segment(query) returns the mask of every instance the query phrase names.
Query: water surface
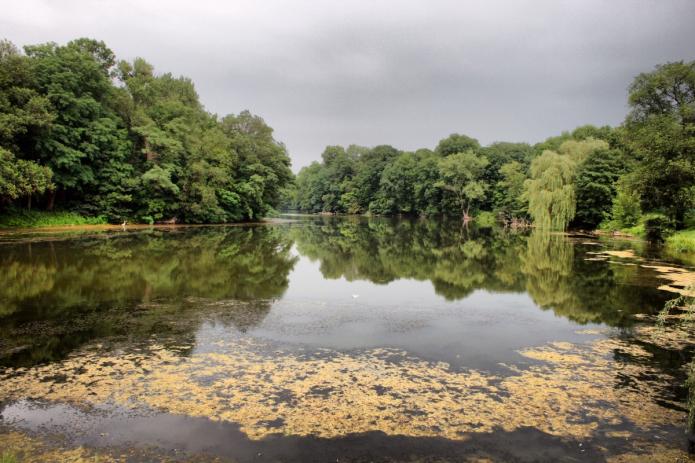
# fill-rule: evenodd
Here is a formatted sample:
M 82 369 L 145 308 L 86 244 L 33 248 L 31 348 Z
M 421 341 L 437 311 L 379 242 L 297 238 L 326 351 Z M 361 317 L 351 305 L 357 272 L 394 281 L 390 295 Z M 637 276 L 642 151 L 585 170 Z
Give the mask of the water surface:
M 238 227 L 202 227 L 58 234 L 0 235 L 0 444 L 49 461 L 66 451 L 108 458 L 253 461 L 464 461 L 486 458 L 495 461 L 598 461 L 614 459 L 685 458 L 683 368 L 692 351 L 691 331 L 677 324 L 655 329 L 653 315 L 692 280 L 692 271 L 639 242 L 600 240 L 590 236 L 519 232 L 438 221 L 311 217 L 284 223 Z

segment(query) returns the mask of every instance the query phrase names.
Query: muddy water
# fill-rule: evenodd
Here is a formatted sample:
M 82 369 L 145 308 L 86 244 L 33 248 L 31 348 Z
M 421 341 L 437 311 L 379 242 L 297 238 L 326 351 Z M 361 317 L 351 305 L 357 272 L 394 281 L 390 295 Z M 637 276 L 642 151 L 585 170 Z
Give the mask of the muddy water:
M 31 461 L 303 461 L 686 461 L 684 366 L 694 354 L 695 341 L 690 327 L 674 323 L 655 328 L 655 316 L 664 303 L 695 282 L 691 267 L 663 260 L 658 251 L 637 242 L 601 240 L 585 236 L 511 232 L 495 229 L 461 229 L 457 224 L 429 221 L 312 218 L 264 226 L 89 231 L 82 234 L 3 234 L 0 238 L 0 449 Z

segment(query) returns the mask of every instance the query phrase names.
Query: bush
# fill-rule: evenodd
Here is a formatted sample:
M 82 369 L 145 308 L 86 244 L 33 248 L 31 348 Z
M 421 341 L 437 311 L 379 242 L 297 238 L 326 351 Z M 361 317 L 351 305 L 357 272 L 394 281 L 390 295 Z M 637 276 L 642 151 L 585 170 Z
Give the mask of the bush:
M 648 241 L 655 242 L 663 242 L 667 236 L 673 233 L 674 228 L 673 221 L 667 217 L 661 214 L 651 214 L 644 218 L 645 236 Z
M 619 190 L 613 202 L 613 205 L 611 213 L 613 222 L 616 229 L 634 227 L 639 221 L 641 213 L 638 193 Z

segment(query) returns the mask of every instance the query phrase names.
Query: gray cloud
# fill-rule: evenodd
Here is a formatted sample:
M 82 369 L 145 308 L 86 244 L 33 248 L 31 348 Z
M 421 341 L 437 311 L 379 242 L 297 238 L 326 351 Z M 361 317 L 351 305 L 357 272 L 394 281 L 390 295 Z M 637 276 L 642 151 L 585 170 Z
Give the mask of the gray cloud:
M 128 0 L 26 0 L 4 4 L 0 18 L 0 34 L 20 45 L 49 41 L 64 42 L 83 35 L 103 40 L 124 60 L 142 55 L 160 71 L 192 77 L 205 107 L 219 115 L 247 108 L 265 118 L 276 130 L 276 136 L 289 147 L 295 170 L 319 158 L 325 144 L 369 144 L 389 143 L 403 149 L 434 146 L 438 140 L 452 132 L 464 132 L 486 143 L 498 140 L 534 142 L 584 123 L 619 124 L 625 115 L 627 87 L 634 76 L 668 60 L 695 59 L 695 2 L 691 0 L 461 1 L 416 1 L 394 0 L 337 1 L 279 0 L 217 2 L 209 0 L 144 1 Z

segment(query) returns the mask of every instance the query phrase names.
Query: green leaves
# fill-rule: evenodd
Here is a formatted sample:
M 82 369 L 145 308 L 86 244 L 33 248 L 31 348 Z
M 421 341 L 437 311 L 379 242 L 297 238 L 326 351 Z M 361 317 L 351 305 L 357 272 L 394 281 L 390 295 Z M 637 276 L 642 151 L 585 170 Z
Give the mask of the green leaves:
M 18 159 L 10 152 L 4 149 L 0 148 L 0 200 L 14 200 L 20 198 L 29 197 L 36 194 L 42 194 L 54 187 L 51 181 L 52 175 L 51 170 L 34 162 Z
M 695 206 L 695 193 L 693 187 L 695 183 L 695 62 L 675 62 L 657 66 L 655 71 L 638 75 L 630 87 L 629 103 L 632 108 L 626 120 L 627 141 L 638 162 L 634 174 L 634 186 L 640 197 L 643 209 L 665 212 L 680 227 L 684 226 L 686 213 Z
M 573 181 L 576 168 L 576 163 L 567 155 L 562 155 L 548 150 L 531 162 L 531 178 L 525 182 L 526 193 L 529 203 L 529 212 L 538 228 L 556 230 L 564 230 L 575 215 L 576 201 Z

